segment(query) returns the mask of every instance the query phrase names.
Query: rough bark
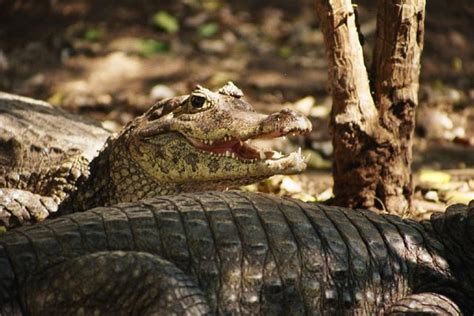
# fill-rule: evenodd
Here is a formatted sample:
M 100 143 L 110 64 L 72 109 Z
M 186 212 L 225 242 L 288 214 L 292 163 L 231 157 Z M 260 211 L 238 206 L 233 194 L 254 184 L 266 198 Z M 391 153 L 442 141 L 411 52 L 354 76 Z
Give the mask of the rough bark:
M 317 0 L 316 10 L 324 36 L 327 54 L 329 79 L 333 100 L 333 105 L 330 124 L 333 137 L 334 153 L 334 164 L 333 168 L 335 203 L 352 207 L 383 208 L 392 213 L 402 214 L 410 208 L 412 188 L 410 163 L 411 159 L 411 141 L 414 125 L 414 112 L 417 102 L 419 63 L 422 46 L 424 10 L 424 0 L 378 0 L 377 37 L 374 56 L 372 93 L 356 26 L 354 10 L 350 0 Z
M 389 210 L 395 209 L 401 211 L 409 206 L 412 192 L 411 170 L 410 166 L 412 158 L 412 138 L 415 124 L 415 109 L 418 103 L 418 82 L 420 70 L 420 58 L 423 44 L 425 0 L 393 1 L 378 1 L 377 30 L 377 37 L 374 52 L 373 74 L 374 78 L 373 82 L 375 103 L 379 111 L 380 123 L 392 136 L 387 147 L 387 159 L 380 176 L 380 181 L 377 194 L 385 204 Z

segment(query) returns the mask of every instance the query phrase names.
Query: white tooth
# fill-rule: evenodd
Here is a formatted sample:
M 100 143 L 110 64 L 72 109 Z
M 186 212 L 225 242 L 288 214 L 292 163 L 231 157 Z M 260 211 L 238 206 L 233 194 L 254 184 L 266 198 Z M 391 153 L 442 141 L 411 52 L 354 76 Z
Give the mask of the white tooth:
M 265 158 L 265 155 L 263 151 L 260 151 L 259 153 L 261 161 L 262 160 L 266 159 Z
M 299 147 L 298 150 L 298 155 L 301 155 L 301 147 Z
M 234 151 L 233 153 L 232 151 L 231 156 L 232 158 L 236 158 Z
M 276 151 L 274 151 L 273 154 L 272 159 L 277 159 L 282 157 L 282 154 L 280 152 Z
M 226 154 L 225 152 L 226 157 L 230 157 L 231 155 L 232 154 L 228 151 L 226 151 Z
M 209 144 L 212 145 L 213 143 L 213 141 L 211 140 L 209 140 Z

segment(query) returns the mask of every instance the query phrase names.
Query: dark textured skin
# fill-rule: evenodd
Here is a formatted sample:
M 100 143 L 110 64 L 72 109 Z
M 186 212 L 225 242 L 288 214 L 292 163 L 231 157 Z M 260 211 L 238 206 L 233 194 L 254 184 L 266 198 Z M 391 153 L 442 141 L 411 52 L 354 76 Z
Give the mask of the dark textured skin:
M 452 301 L 441 295 L 436 293 L 421 293 L 409 295 L 393 304 L 387 311 L 388 314 L 401 315 L 418 315 L 422 314 L 429 315 L 455 315 L 460 313 L 459 308 Z
M 105 314 L 150 315 L 148 314 L 169 315 L 170 310 L 179 315 L 187 315 L 206 314 L 209 310 L 204 295 L 193 280 L 174 265 L 156 256 L 142 252 L 135 252 L 111 251 L 94 253 L 76 258 L 65 262 L 32 278 L 27 289 L 20 294 L 26 310 L 33 314 L 42 314 L 46 315 L 59 314 L 63 315 L 80 314 L 86 315 Z
M 473 272 L 474 202 L 469 206 L 454 206 L 423 224 L 386 215 L 379 215 L 363 210 L 349 210 L 263 195 L 237 192 L 208 192 L 200 194 L 184 194 L 101 208 L 65 216 L 28 227 L 19 228 L 0 236 L 0 314 L 5 315 L 21 311 L 26 314 L 56 314 L 106 311 L 121 314 L 160 311 L 161 315 L 180 314 L 185 308 L 192 314 L 209 314 L 330 315 L 367 315 L 393 312 L 397 314 L 421 312 L 447 315 L 470 314 L 474 313 Z M 151 296 L 161 302 L 150 307 Z M 163 286 L 151 281 L 164 279 L 167 283 Z M 170 293 L 172 300 L 164 298 L 161 293 Z M 116 302 L 120 308 L 113 309 Z

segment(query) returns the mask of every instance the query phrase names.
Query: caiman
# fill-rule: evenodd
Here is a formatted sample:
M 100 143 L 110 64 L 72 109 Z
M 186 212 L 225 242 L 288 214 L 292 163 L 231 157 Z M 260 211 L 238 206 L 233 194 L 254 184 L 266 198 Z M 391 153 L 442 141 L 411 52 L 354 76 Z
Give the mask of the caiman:
M 351 210 L 259 194 L 231 191 L 219 192 L 189 193 L 97 208 L 18 228 L 0 235 L 0 315 L 295 315 L 461 315 L 474 315 L 474 202 L 469 206 L 456 205 L 422 223 L 364 210 Z
M 256 182 L 276 174 L 294 174 L 302 171 L 307 166 L 300 151 L 284 156 L 272 150 L 263 150 L 251 145 L 250 140 L 258 138 L 273 138 L 289 135 L 305 134 L 311 130 L 311 123 L 304 115 L 288 109 L 269 115 L 256 112 L 250 104 L 244 100 L 242 91 L 230 82 L 215 92 L 199 86 L 191 94 L 163 100 L 150 108 L 146 113 L 127 124 L 118 135 L 107 138 L 110 133 L 99 127 L 44 103 L 5 94 L 0 94 L 0 222 L 7 227 L 14 227 L 24 223 L 41 221 L 59 209 L 59 213 L 83 210 L 98 206 L 107 206 L 120 202 L 130 202 L 161 195 L 210 190 L 219 190 Z

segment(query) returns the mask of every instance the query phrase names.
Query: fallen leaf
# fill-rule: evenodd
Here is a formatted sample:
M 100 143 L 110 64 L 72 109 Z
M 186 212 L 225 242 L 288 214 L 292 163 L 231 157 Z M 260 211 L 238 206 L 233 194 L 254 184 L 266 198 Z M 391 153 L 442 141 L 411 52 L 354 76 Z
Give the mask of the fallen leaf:
M 179 29 L 179 24 L 176 18 L 167 12 L 165 11 L 158 11 L 153 17 L 153 24 L 159 28 L 169 33 L 176 33 Z
M 455 191 L 449 191 L 451 192 L 446 192 L 446 196 L 445 194 L 446 199 L 450 204 L 459 203 L 465 204 L 469 204 L 470 201 L 474 200 L 474 192 L 472 191 L 465 192 Z
M 316 196 L 316 200 L 319 202 L 323 202 L 328 200 L 333 197 L 334 197 L 332 188 L 329 188 L 327 189 Z
M 281 183 L 280 188 L 288 193 L 292 194 L 295 193 L 301 193 L 303 189 L 302 190 L 301 184 L 288 177 L 284 177 Z
M 51 104 L 54 105 L 61 105 L 64 99 L 64 94 L 61 92 L 56 92 L 51 96 L 49 97 L 47 101 Z
M 166 52 L 169 50 L 169 45 L 165 43 L 151 39 L 143 39 L 140 43 L 138 54 L 143 57 L 149 57 L 155 54 Z
M 103 30 L 102 30 L 98 28 L 91 28 L 93 29 L 88 29 L 84 34 L 84 39 L 91 42 L 95 42 L 99 40 L 103 37 L 104 33 Z
M 298 193 L 291 196 L 293 198 L 300 200 L 304 202 L 317 202 L 317 198 L 307 193 L 303 192 L 300 193 Z
M 278 54 L 280 57 L 287 58 L 291 56 L 293 52 L 291 47 L 287 46 L 283 46 L 278 49 Z
M 197 30 L 198 33 L 200 37 L 207 38 L 211 37 L 216 34 L 219 30 L 219 25 L 215 23 L 211 22 L 212 23 L 207 23 L 200 26 Z
M 425 169 L 421 171 L 420 176 L 420 182 L 437 183 L 437 184 L 448 183 L 451 179 L 451 175 L 447 173 L 439 171 Z

